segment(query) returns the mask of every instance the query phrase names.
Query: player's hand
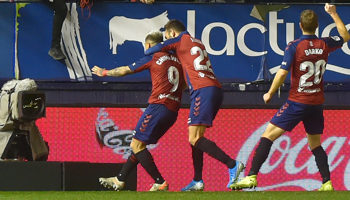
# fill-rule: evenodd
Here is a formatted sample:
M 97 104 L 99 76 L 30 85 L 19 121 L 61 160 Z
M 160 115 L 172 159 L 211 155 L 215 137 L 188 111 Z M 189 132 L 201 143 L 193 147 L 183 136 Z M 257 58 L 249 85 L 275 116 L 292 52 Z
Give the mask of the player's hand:
M 94 74 L 101 77 L 103 76 L 103 71 L 106 70 L 97 66 L 94 66 L 91 70 L 92 74 Z
M 265 103 L 265 104 L 269 103 L 272 98 L 272 95 L 270 93 L 266 93 L 263 95 L 263 99 Z
M 329 15 L 336 14 L 336 6 L 335 5 L 331 5 L 328 3 L 326 3 L 324 8 L 325 10 Z
M 150 4 L 153 4 L 155 0 L 139 0 L 143 3 Z

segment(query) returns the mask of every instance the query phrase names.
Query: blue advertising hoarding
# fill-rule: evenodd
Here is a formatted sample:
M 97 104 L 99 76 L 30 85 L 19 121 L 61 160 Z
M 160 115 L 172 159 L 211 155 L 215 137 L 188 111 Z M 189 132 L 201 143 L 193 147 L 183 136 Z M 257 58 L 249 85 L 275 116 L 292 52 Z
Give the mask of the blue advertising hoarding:
M 11 77 L 14 77 L 14 58 L 15 36 L 15 19 L 16 13 L 15 4 L 11 4 L 8 3 L 4 4 L 0 4 L 0 79 L 7 79 Z
M 265 16 L 265 22 L 250 15 L 255 5 L 231 4 L 161 4 L 147 5 L 135 3 L 95 3 L 91 11 L 91 16 L 87 18 L 87 13 L 82 14 L 80 8 L 75 4 L 67 4 L 69 12 L 62 29 L 62 46 L 67 57 L 66 61 L 59 62 L 52 59 L 47 53 L 50 47 L 50 38 L 52 26 L 52 11 L 46 4 L 36 3 L 31 3 L 19 10 L 17 48 L 18 64 L 21 78 L 32 78 L 36 80 L 93 81 L 146 81 L 150 80 L 147 72 L 119 78 L 100 78 L 91 74 L 90 70 L 95 64 L 108 69 L 130 64 L 143 56 L 143 43 L 145 35 L 150 31 L 161 29 L 169 19 L 179 19 L 184 23 L 191 35 L 201 40 L 205 45 L 215 72 L 221 82 L 248 82 L 265 79 L 270 79 L 281 63 L 283 56 L 283 50 L 288 42 L 298 38 L 301 34 L 299 27 L 299 16 L 301 11 L 305 9 L 314 9 L 319 17 L 319 28 L 317 32 L 318 36 L 338 35 L 332 20 L 324 10 L 322 5 L 292 5 L 279 11 L 271 11 Z M 349 60 L 350 50 L 348 44 L 344 44 L 343 48 L 336 51 L 330 56 L 325 75 L 325 81 L 332 82 L 350 82 L 350 67 Z M 350 21 L 349 6 L 337 6 L 338 12 L 347 25 Z M 0 72 L 0 78 L 13 76 L 13 72 L 8 74 L 8 69 L 1 67 Z M 13 62 L 8 62 L 9 68 L 13 70 L 15 63 L 14 52 L 7 59 Z M 2 56 L 8 50 L 1 46 L 0 51 Z M 10 5 L 9 3 L 1 3 L 0 8 Z M 10 23 L 6 26 L 15 26 Z M 16 40 L 14 35 L 11 40 Z M 346 27 L 350 29 L 350 24 Z

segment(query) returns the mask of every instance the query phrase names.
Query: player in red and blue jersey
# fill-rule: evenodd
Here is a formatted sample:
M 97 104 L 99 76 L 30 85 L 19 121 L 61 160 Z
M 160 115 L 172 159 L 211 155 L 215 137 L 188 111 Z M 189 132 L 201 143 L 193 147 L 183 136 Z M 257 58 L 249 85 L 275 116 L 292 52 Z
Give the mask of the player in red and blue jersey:
M 115 177 L 105 178 L 100 178 L 101 184 L 119 191 L 124 188 L 126 177 L 129 171 L 140 162 L 145 169 L 155 181 L 150 191 L 168 190 L 168 184 L 161 175 L 156 166 L 150 153 L 145 146 L 148 144 L 155 144 L 176 121 L 181 102 L 182 92 L 185 85 L 182 69 L 180 62 L 175 55 L 165 52 L 149 53 L 155 45 L 163 41 L 163 34 L 160 32 L 155 32 L 147 35 L 145 41 L 146 53 L 147 55 L 138 61 L 128 66 L 123 66 L 110 70 L 106 70 L 96 66 L 92 69 L 92 73 L 101 76 L 107 75 L 110 76 L 122 76 L 128 74 L 136 73 L 147 69 L 150 71 L 152 82 L 152 91 L 149 100 L 149 105 L 144 112 L 136 126 L 133 138 L 130 145 L 132 149 L 132 153 L 127 162 L 123 167 L 119 174 Z
M 289 43 L 285 50 L 284 58 L 281 67 L 277 73 L 269 90 L 263 97 L 265 104 L 269 102 L 274 94 L 284 81 L 290 70 L 291 72 L 291 85 L 287 102 L 282 106 L 272 119 L 263 134 L 254 155 L 251 168 L 248 176 L 236 183 L 231 185 L 232 189 L 252 188 L 257 186 L 257 175 L 262 165 L 267 158 L 273 142 L 275 140 L 287 131 L 290 131 L 302 120 L 307 136 L 310 149 L 315 157 L 316 163 L 322 178 L 322 185 L 319 191 L 330 191 L 334 190 L 331 182 L 328 161 L 328 157 L 321 145 L 321 137 L 324 128 L 323 105 L 324 100 L 323 83 L 323 75 L 325 71 L 329 53 L 339 48 L 350 39 L 350 35 L 336 11 L 336 7 L 333 5 L 325 4 L 325 11 L 333 18 L 340 36 L 321 38 L 317 38 L 315 32 L 318 25 L 318 18 L 315 12 L 311 10 L 304 10 L 301 14 L 300 21 L 300 25 L 303 35 L 298 39 Z
M 190 113 L 188 121 L 189 127 L 189 141 L 191 145 L 194 170 L 194 179 L 181 191 L 204 190 L 204 184 L 202 179 L 203 159 L 203 151 L 214 158 L 220 161 L 229 168 L 229 182 L 227 187 L 237 180 L 239 174 L 244 168 L 243 163 L 236 161 L 229 156 L 212 141 L 204 137 L 204 133 L 207 127 L 211 127 L 214 119 L 222 103 L 223 97 L 223 93 L 221 89 L 221 85 L 215 76 L 207 53 L 203 43 L 199 40 L 190 36 L 182 22 L 175 20 L 170 20 L 165 26 L 165 36 L 167 40 L 162 44 L 156 45 L 153 52 L 160 51 L 174 51 L 179 59 L 183 68 L 185 78 L 190 90 L 191 100 Z

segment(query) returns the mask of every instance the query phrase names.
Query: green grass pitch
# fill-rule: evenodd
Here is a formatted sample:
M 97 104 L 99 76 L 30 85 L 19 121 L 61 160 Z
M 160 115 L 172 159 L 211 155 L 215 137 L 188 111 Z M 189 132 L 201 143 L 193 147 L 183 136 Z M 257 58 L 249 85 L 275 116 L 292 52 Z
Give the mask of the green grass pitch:
M 142 192 L 124 191 L 120 192 L 110 191 L 73 191 L 71 192 L 47 191 L 41 192 L 0 192 L 0 200 L 66 200 L 114 200 L 112 199 L 134 200 L 138 199 L 143 200 L 270 200 L 274 199 L 279 200 L 331 200 L 350 200 L 350 192 L 346 191 L 324 192 L 279 192 L 275 191 L 265 192 L 239 192 L 235 191 L 229 192 Z

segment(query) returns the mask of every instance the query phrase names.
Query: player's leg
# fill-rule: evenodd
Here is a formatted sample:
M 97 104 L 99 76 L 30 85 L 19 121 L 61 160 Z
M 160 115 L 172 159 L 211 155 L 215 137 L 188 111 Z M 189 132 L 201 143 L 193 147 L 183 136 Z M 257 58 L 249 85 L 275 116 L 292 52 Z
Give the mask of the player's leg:
M 138 124 L 137 128 L 135 130 L 136 132 L 132 141 L 131 147 L 136 157 L 140 163 L 147 172 L 154 180 L 155 182 L 150 190 L 151 191 L 159 191 L 168 189 L 168 183 L 164 179 L 158 169 L 153 159 L 153 157 L 146 147 L 146 144 L 156 144 L 157 142 L 167 131 L 175 122 L 177 117 L 177 113 L 170 110 L 165 106 L 161 104 L 151 104 L 144 113 L 144 116 L 142 122 Z
M 204 183 L 202 179 L 203 163 L 203 151 L 202 151 L 193 145 L 192 145 L 190 141 L 190 144 L 192 152 L 192 158 L 194 170 L 194 175 L 193 179 L 188 185 L 181 189 L 181 191 L 202 191 L 204 188 Z M 195 138 L 192 138 L 188 140 L 195 140 Z
M 194 92 L 191 97 L 191 104 L 189 126 L 189 143 L 193 146 L 192 151 L 197 150 L 204 152 L 223 163 L 229 168 L 230 181 L 235 181 L 240 173 L 244 168 L 243 164 L 234 160 L 229 156 L 220 148 L 216 144 L 216 143 L 204 137 L 204 134 L 207 127 L 211 127 L 214 119 L 219 109 L 222 102 L 222 92 L 220 88 L 214 87 L 209 87 L 205 88 L 202 88 Z M 203 154 L 196 153 L 192 152 L 194 165 L 195 173 L 194 179 L 201 177 L 203 162 Z M 193 180 L 190 184 L 182 190 L 191 190 L 191 186 L 197 180 Z M 202 185 L 204 183 L 197 183 Z
M 245 188 L 253 188 L 257 186 L 257 176 L 260 169 L 263 164 L 266 160 L 269 154 L 272 145 L 275 140 L 279 137 L 286 131 L 291 131 L 301 120 L 303 116 L 304 110 L 303 112 L 303 107 L 299 107 L 299 105 L 296 105 L 292 102 L 287 101 L 287 103 L 283 105 L 279 111 L 274 116 L 261 137 L 258 147 L 256 148 L 252 162 L 252 165 L 248 175 L 238 182 L 229 187 L 234 190 L 239 190 Z
M 208 87 L 199 90 L 199 97 L 202 99 L 198 102 L 200 103 L 199 116 L 192 116 L 193 120 L 193 124 L 202 124 L 207 126 L 205 127 L 211 127 L 212 123 L 216 116 L 219 110 L 223 100 L 223 93 L 221 89 L 214 87 Z M 227 187 L 237 180 L 239 175 L 243 170 L 245 168 L 242 162 L 236 161 L 229 156 L 220 148 L 213 142 L 208 140 L 204 136 L 205 128 L 204 126 L 203 135 L 200 135 L 200 138 L 195 138 L 196 140 L 195 142 L 200 150 L 207 149 L 204 151 L 214 158 L 215 158 L 223 163 L 228 167 L 229 177 L 229 181 Z M 197 131 L 194 131 L 191 133 L 190 129 L 190 138 Z M 197 100 L 197 97 L 194 99 Z
M 121 171 L 117 174 L 117 178 L 121 181 L 125 182 L 128 175 L 131 170 L 136 167 L 139 162 L 134 153 L 132 152 L 130 156 L 128 158 L 126 163 L 124 164 L 123 165 Z
M 153 157 L 146 147 L 145 143 L 140 141 L 133 138 L 131 145 L 133 151 L 136 157 L 139 161 L 142 166 L 147 172 L 154 180 L 156 185 L 162 188 L 156 188 L 159 190 L 167 190 L 168 185 L 167 184 L 162 176 L 159 171 L 153 159 Z
M 256 148 L 252 162 L 252 165 L 248 175 L 238 182 L 231 185 L 230 188 L 234 190 L 237 190 L 245 188 L 255 188 L 257 185 L 257 175 L 261 167 L 266 160 L 269 154 L 272 145 L 274 140 L 281 136 L 281 135 L 286 131 L 282 129 L 270 123 L 269 123 L 267 127 L 260 140 L 258 147 Z
M 312 152 L 315 157 L 316 164 L 318 168 L 322 178 L 322 187 L 318 191 L 333 191 L 334 189 L 331 182 L 330 176 L 330 172 L 328 162 L 328 157 L 326 153 L 321 145 L 321 136 L 323 132 L 324 127 L 323 106 L 310 106 L 308 111 L 309 115 L 305 117 L 303 121 L 305 129 L 307 133 L 309 146 Z
M 103 177 L 99 178 L 99 180 L 100 184 L 107 188 L 116 190 L 120 190 L 124 189 L 125 183 L 128 175 L 131 170 L 136 167 L 139 162 L 134 153 L 132 152 L 127 161 L 125 164 L 123 164 L 122 168 L 118 174 L 114 177 L 105 178 Z M 132 146 L 136 146 L 136 144 L 133 144 L 133 139 L 130 145 L 132 149 Z M 142 148 L 140 144 L 138 148 Z
M 331 181 L 330 176 L 330 172 L 328 162 L 328 157 L 326 153 L 321 145 L 321 134 L 308 134 L 308 140 L 310 148 L 312 152 L 315 157 L 316 164 L 318 168 L 322 178 L 322 187 L 318 190 L 323 191 L 330 191 L 334 190 Z
M 189 141 L 193 146 L 206 153 L 212 157 L 218 160 L 224 164 L 229 168 L 233 168 L 236 164 L 234 160 L 229 156 L 220 148 L 216 145 L 216 143 L 204 137 L 204 133 L 206 129 L 206 126 L 189 126 Z
M 133 138 L 131 145 L 133 151 L 136 157 L 139 161 L 142 166 L 153 179 L 154 179 L 155 183 L 160 184 L 164 183 L 165 181 L 161 174 L 160 173 L 154 161 L 153 157 L 146 147 L 146 144 L 140 141 Z

